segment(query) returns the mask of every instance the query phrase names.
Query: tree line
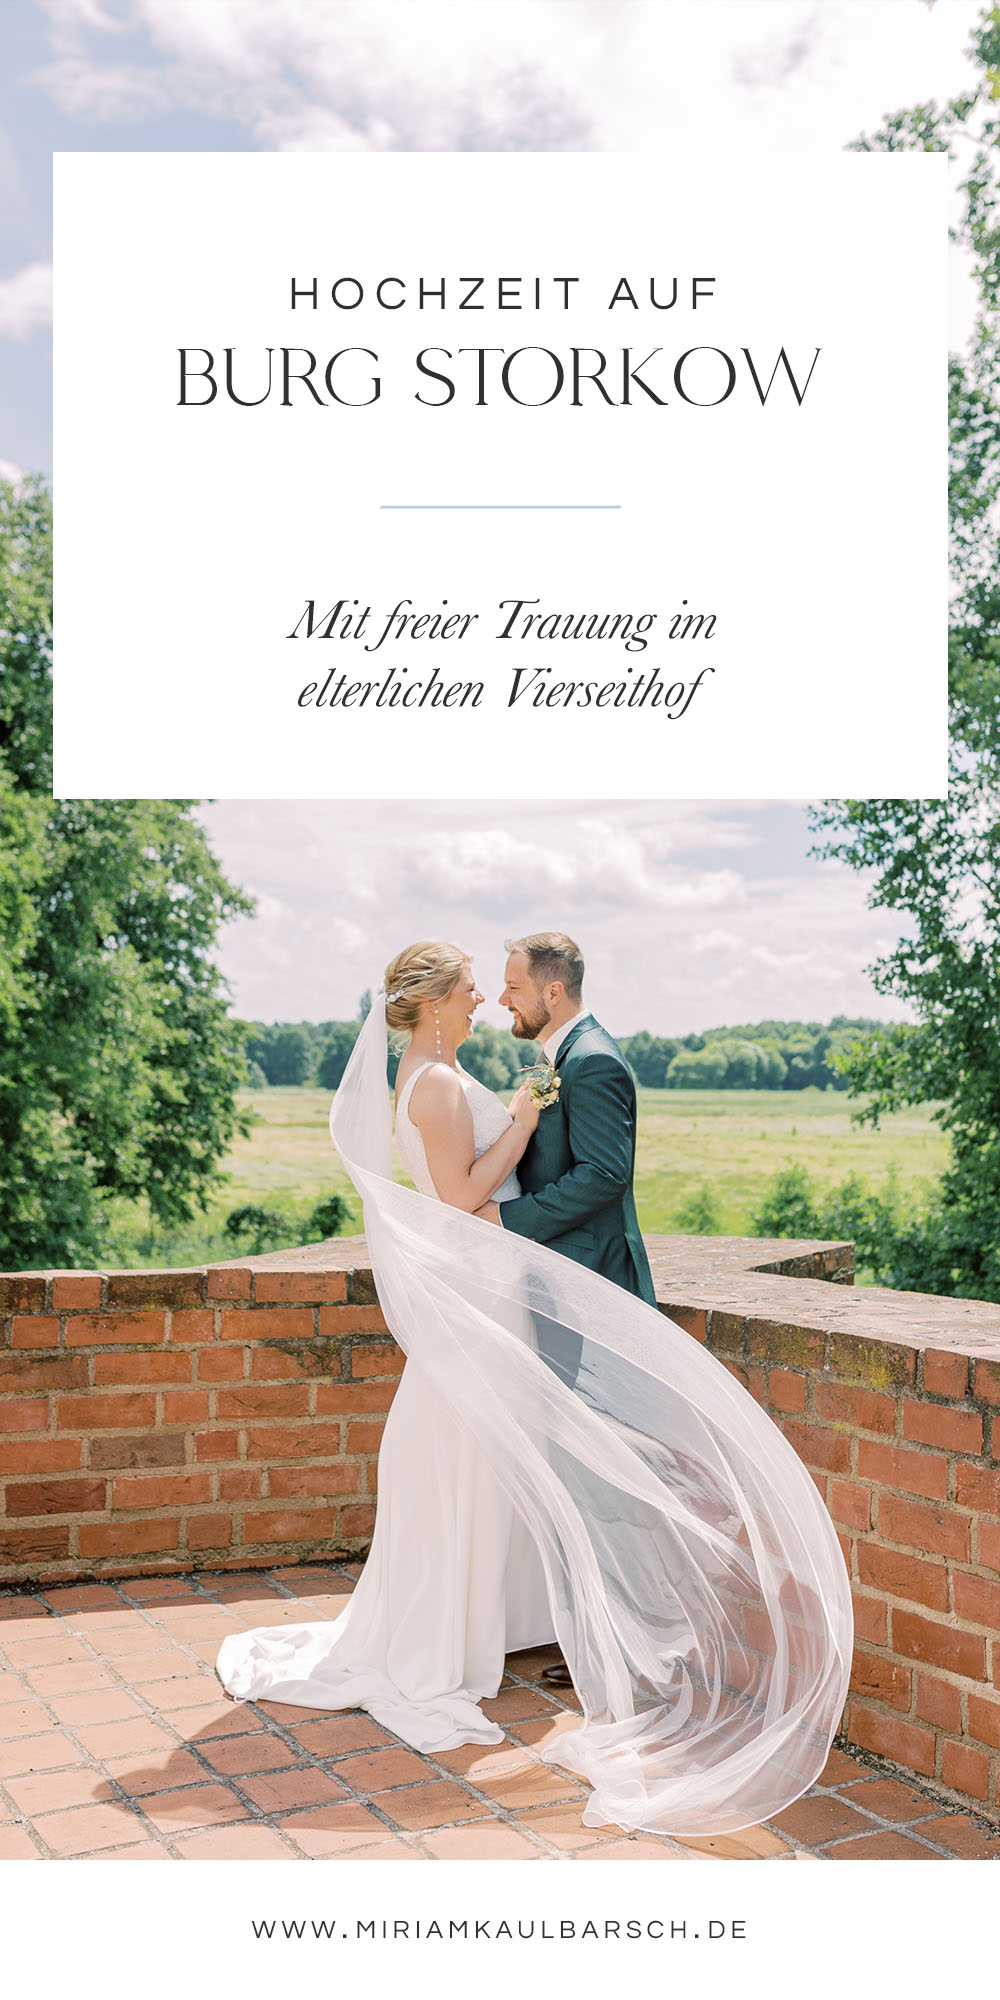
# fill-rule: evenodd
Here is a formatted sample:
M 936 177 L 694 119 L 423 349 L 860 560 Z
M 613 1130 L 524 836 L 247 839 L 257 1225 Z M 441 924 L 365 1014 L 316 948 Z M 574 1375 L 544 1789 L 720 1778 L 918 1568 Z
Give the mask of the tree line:
M 619 1041 L 640 1086 L 657 1089 L 847 1089 L 850 1081 L 839 1065 L 859 1037 L 883 1025 L 868 1018 L 837 1015 L 828 1023 L 772 1020 L 674 1037 L 654 1035 L 644 1030 Z M 249 1081 L 252 1087 L 313 1085 L 333 1091 L 339 1086 L 370 1000 L 366 993 L 353 1020 L 288 1023 L 242 1022 Z M 479 1022 L 461 1050 L 462 1066 L 491 1089 L 503 1091 L 517 1086 L 523 1067 L 538 1058 L 538 1045 L 515 1041 L 509 1031 Z M 399 1051 L 390 1052 L 390 1081 L 394 1077 Z

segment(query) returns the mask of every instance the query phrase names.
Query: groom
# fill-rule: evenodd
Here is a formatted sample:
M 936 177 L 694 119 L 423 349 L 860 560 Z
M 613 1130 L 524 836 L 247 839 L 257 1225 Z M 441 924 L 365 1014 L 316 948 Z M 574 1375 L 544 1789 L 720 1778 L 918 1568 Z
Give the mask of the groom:
M 545 1244 L 655 1305 L 655 1293 L 637 1218 L 632 1187 L 636 1137 L 636 1094 L 632 1073 L 617 1045 L 582 1004 L 584 962 L 578 947 L 565 933 L 544 932 L 509 942 L 502 1005 L 511 1012 L 513 1037 L 524 1040 L 542 1039 L 544 1053 L 560 1078 L 559 1096 L 544 1108 L 518 1168 L 521 1196 L 486 1206 L 480 1214 L 513 1232 Z
M 636 1132 L 636 1095 L 632 1073 L 616 1043 L 585 1008 L 582 993 L 584 962 L 576 943 L 564 933 L 545 932 L 510 941 L 501 1004 L 511 1012 L 513 1037 L 524 1040 L 542 1039 L 543 1052 L 559 1076 L 559 1097 L 544 1107 L 518 1168 L 520 1196 L 486 1206 L 478 1213 L 509 1230 L 561 1252 L 653 1305 L 657 1301 L 636 1214 L 633 1185 Z M 538 1353 L 570 1388 L 576 1384 L 583 1348 L 582 1339 L 536 1315 Z M 543 1670 L 542 1678 L 556 1686 L 573 1685 L 568 1665 L 561 1659 Z

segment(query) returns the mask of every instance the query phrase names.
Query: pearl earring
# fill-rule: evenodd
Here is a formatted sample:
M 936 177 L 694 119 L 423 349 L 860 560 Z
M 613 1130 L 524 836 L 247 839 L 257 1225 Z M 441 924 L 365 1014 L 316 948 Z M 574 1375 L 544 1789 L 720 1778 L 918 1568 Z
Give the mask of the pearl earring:
M 441 1034 L 440 1029 L 439 1010 L 437 1004 L 435 1004 L 433 1010 L 435 1022 L 436 1044 L 436 1052 L 439 1059 L 442 1055 Z

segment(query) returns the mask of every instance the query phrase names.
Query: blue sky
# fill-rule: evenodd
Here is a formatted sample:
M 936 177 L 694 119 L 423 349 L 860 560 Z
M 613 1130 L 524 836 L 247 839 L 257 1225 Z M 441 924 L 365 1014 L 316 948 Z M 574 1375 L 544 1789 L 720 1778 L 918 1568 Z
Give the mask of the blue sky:
M 53 150 L 777 150 L 837 150 L 892 109 L 961 89 L 969 78 L 964 52 L 980 3 L 973 0 L 660 0 L 4 0 L 0 14 L 0 466 L 51 472 L 50 189 Z M 810 860 L 804 809 L 793 805 L 407 805 L 353 806 L 275 802 L 222 803 L 203 810 L 228 871 L 260 896 L 258 917 L 231 927 L 220 952 L 241 1012 L 285 1019 L 353 1012 L 358 993 L 409 935 L 452 935 L 473 949 L 492 995 L 503 934 L 545 923 L 575 929 L 594 969 L 593 998 L 613 1028 L 673 1031 L 762 1016 L 882 1011 L 862 968 L 893 935 L 847 870 Z M 952 345 L 963 345 L 973 299 L 964 260 L 953 256 Z

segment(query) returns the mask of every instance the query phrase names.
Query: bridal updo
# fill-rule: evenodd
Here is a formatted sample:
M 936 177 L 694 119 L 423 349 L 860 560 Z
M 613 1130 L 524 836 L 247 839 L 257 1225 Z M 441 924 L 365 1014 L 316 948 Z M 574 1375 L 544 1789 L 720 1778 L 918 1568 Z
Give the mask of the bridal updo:
M 423 1002 L 443 1001 L 451 994 L 462 972 L 470 962 L 469 955 L 453 945 L 437 940 L 423 940 L 406 947 L 385 967 L 386 1023 L 392 1029 L 409 1033 L 417 1026 Z

